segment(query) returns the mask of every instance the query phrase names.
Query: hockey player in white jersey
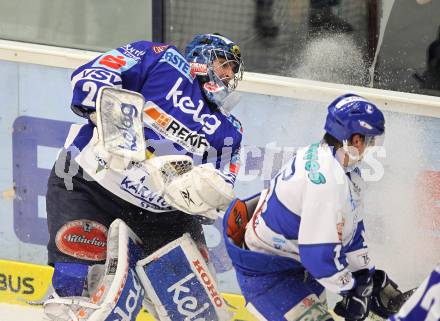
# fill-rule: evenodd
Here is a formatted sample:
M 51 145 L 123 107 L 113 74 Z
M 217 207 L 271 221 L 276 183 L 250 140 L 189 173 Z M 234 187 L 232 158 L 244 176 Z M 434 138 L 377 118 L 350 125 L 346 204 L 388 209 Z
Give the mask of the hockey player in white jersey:
M 335 312 L 348 320 L 364 320 L 370 311 L 386 318 L 398 310 L 404 297 L 384 271 L 376 270 L 369 256 L 364 234 L 362 195 L 363 182 L 357 165 L 369 147 L 379 144 L 385 133 L 385 121 L 382 112 L 372 103 L 354 94 L 347 94 L 338 98 L 329 105 L 325 128 L 326 132 L 322 141 L 299 149 L 296 154 L 271 181 L 269 188 L 258 195 L 243 201 L 236 199 L 230 206 L 224 218 L 224 230 L 227 249 L 237 273 L 237 279 L 247 303 L 247 309 L 260 320 L 281 321 L 306 320 L 333 320 L 326 307 L 325 289 L 343 296 L 343 300 L 336 305 Z

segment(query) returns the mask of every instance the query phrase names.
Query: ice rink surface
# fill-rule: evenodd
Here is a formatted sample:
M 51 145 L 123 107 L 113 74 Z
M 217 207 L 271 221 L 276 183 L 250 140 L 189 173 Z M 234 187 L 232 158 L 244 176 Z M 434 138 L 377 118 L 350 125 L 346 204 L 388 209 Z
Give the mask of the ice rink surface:
M 43 316 L 43 312 L 42 308 L 22 306 L 10 304 L 0 303 L 0 321 L 42 321 L 44 320 Z
M 15 305 L 10 304 L 0 303 L 0 321 L 48 321 L 44 317 L 43 313 L 42 308 L 36 307 L 31 307 Z M 337 317 L 333 317 L 335 321 L 343 321 L 343 319 Z M 370 319 L 365 320 L 370 321 Z

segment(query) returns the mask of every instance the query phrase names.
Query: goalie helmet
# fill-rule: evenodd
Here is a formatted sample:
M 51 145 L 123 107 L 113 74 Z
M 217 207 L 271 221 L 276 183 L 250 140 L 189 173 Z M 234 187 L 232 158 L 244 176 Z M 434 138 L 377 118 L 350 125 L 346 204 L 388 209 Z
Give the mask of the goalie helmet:
M 218 34 L 202 34 L 196 36 L 187 46 L 185 52 L 185 56 L 191 67 L 191 74 L 198 77 L 201 83 L 202 87 L 207 99 L 216 105 L 221 106 L 229 94 L 237 87 L 238 83 L 242 78 L 244 69 L 239 46 L 228 38 Z M 214 61 L 220 58 L 226 59 L 221 65 L 228 64 L 232 64 L 232 68 L 234 73 L 232 79 L 222 79 L 216 74 L 214 66 Z
M 383 135 L 385 130 L 385 122 L 383 113 L 375 105 L 364 98 L 353 94 L 345 94 L 334 100 L 328 107 L 328 112 L 324 128 L 326 132 L 341 142 L 349 140 L 354 134 L 360 134 L 371 139 L 375 137 Z

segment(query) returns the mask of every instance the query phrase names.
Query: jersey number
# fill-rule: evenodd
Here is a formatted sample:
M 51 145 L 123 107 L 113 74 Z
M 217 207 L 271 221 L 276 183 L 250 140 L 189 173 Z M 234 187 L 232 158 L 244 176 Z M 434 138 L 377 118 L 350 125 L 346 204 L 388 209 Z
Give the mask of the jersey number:
M 421 302 L 421 307 L 427 311 L 428 311 L 427 318 L 426 316 L 425 321 L 437 321 L 438 319 L 438 314 L 440 310 L 440 284 L 436 284 L 429 288 Z

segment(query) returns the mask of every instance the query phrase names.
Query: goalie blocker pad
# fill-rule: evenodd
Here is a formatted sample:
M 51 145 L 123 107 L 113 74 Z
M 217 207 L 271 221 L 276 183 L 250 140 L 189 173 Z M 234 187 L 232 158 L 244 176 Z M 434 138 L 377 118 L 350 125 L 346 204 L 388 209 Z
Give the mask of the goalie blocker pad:
M 92 290 L 89 285 L 90 297 L 57 297 L 47 300 L 44 304 L 44 311 L 51 320 L 62 321 L 66 320 L 81 321 L 85 320 L 90 321 L 112 321 L 117 320 L 134 321 L 142 306 L 142 302 L 144 295 L 144 291 L 135 271 L 136 262 L 143 257 L 143 252 L 140 246 L 141 241 L 122 220 L 116 219 L 110 226 L 107 239 L 107 256 L 105 265 L 103 270 L 103 274 Z
M 160 321 L 169 321 L 206 320 L 215 321 L 228 320 L 232 319 L 232 313 L 228 312 L 226 303 L 221 296 L 213 277 L 210 273 L 206 264 L 195 243 L 186 232 L 182 237 L 168 244 L 146 258 L 138 262 L 136 270 L 148 297 L 154 304 Z
M 96 123 L 99 139 L 97 148 L 102 154 L 109 153 L 109 155 L 103 155 L 104 158 L 110 158 L 107 156 L 118 156 L 115 158 L 128 164 L 131 161 L 139 162 L 145 160 L 145 141 L 143 127 L 143 110 L 145 102 L 144 97 L 140 94 L 132 91 L 110 87 L 102 87 L 98 92 L 96 106 Z

